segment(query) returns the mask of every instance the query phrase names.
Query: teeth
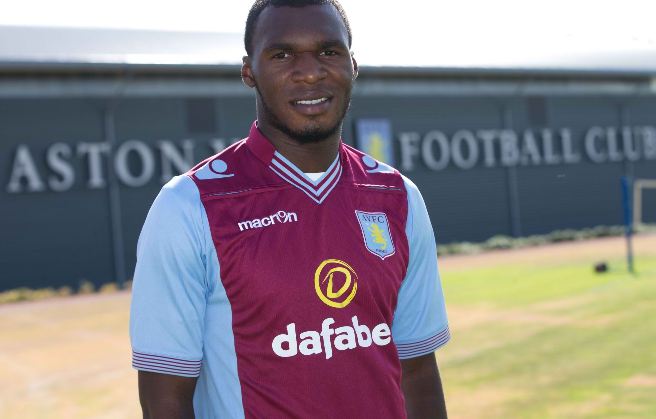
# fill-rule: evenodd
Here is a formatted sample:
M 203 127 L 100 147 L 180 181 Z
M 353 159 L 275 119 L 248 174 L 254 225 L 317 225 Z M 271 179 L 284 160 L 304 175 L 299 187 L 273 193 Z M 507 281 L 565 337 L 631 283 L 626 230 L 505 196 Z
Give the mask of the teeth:
M 328 100 L 328 98 L 324 97 L 322 98 L 317 99 L 313 100 L 302 100 L 296 101 L 297 104 L 304 105 L 314 105 L 322 103 Z

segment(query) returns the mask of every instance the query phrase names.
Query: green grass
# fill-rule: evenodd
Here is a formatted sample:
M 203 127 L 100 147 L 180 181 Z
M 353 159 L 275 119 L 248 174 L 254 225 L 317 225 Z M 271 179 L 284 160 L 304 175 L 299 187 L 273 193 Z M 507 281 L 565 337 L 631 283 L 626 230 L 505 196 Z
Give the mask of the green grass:
M 643 280 L 656 278 L 656 259 L 640 260 L 640 269 L 636 276 L 632 276 L 627 273 L 622 260 L 612 261 L 609 265 L 614 268 L 604 274 L 595 274 L 590 266 L 579 263 L 553 264 L 516 264 L 458 271 L 449 273 L 444 285 L 449 302 L 460 304 L 470 304 L 485 303 L 500 307 L 525 306 L 541 302 L 590 293 L 599 293 L 602 297 L 606 288 L 630 291 L 635 287 L 625 287 L 626 281 L 638 282 L 638 289 Z
M 622 252 L 624 242 L 593 241 L 566 247 L 549 246 L 516 252 L 501 252 L 443 260 L 441 272 L 451 324 L 452 341 L 437 353 L 451 419 L 594 418 L 656 418 L 656 235 L 636 240 L 638 277 L 626 274 L 624 260 L 611 257 Z M 109 294 L 64 298 L 30 304 L 0 304 L 0 323 L 3 327 L 0 339 L 0 418 L 140 418 L 135 372 L 130 369 L 130 353 L 127 332 L 129 297 L 128 292 L 116 293 L 111 286 L 102 289 Z M 10 302 L 41 298 L 42 294 L 19 291 L 4 295 Z M 608 260 L 611 271 L 600 276 L 592 272 L 591 260 Z
M 587 263 L 555 263 L 551 261 L 507 264 L 493 267 L 464 269 L 443 273 L 443 282 L 447 303 L 454 308 L 451 318 L 454 339 L 437 354 L 448 397 L 453 394 L 457 408 L 454 414 L 458 417 L 485 418 L 656 418 L 656 257 L 639 259 L 640 272 L 636 277 L 626 273 L 622 260 L 611 261 L 610 266 L 618 267 L 605 274 L 595 274 Z

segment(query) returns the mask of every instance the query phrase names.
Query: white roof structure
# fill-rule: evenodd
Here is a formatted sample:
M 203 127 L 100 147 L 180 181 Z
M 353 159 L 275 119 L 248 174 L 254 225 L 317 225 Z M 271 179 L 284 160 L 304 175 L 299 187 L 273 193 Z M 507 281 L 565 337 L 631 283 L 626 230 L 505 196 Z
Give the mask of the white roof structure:
M 191 72 L 226 69 L 234 70 L 241 62 L 244 52 L 242 34 L 209 32 L 176 32 L 141 30 L 64 28 L 0 26 L 0 71 L 77 70 L 91 71 L 118 68 L 178 69 Z M 567 55 L 542 57 L 534 53 L 530 58 L 515 60 L 512 65 L 487 62 L 475 62 L 466 66 L 440 61 L 440 57 L 422 56 L 421 62 L 399 54 L 393 55 L 384 62 L 367 65 L 366 59 L 360 63 L 366 71 L 375 73 L 462 74 L 526 74 L 600 76 L 656 77 L 656 51 L 631 50 L 604 53 Z
M 96 64 L 100 66 L 111 65 L 182 65 L 186 66 L 231 65 L 239 64 L 244 53 L 240 34 L 226 33 L 171 32 L 161 31 L 103 29 L 57 28 L 8 26 L 0 26 L 0 67 L 27 67 L 69 65 L 87 66 Z

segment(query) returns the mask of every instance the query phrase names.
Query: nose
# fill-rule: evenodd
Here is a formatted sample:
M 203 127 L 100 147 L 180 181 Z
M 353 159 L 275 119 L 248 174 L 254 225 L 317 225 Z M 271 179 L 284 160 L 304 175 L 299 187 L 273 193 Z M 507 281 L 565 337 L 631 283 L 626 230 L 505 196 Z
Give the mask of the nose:
M 295 66 L 293 74 L 293 80 L 299 82 L 304 82 L 309 84 L 313 84 L 323 79 L 327 76 L 327 72 L 325 68 L 318 57 L 316 57 L 313 53 L 307 52 L 298 54 L 295 60 Z

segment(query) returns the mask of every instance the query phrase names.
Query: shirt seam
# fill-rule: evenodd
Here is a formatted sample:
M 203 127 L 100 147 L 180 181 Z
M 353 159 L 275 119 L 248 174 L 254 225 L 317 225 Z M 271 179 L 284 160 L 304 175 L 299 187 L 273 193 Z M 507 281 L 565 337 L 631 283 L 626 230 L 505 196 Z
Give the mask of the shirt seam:
M 196 363 L 204 361 L 202 356 L 198 359 L 192 359 L 185 355 L 184 356 L 167 353 L 157 352 L 146 350 L 141 350 L 135 347 L 132 347 L 132 353 L 138 353 L 158 357 L 162 357 L 178 359 L 182 361 L 192 362 Z
M 395 345 L 403 345 L 414 344 L 419 343 L 427 339 L 432 338 L 437 335 L 444 332 L 444 331 L 449 330 L 449 323 L 447 322 L 443 327 L 436 329 L 437 330 L 426 335 L 421 338 L 414 338 L 411 340 L 400 340 L 394 339 Z

